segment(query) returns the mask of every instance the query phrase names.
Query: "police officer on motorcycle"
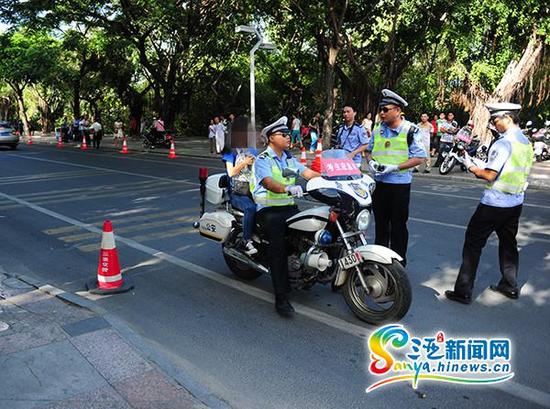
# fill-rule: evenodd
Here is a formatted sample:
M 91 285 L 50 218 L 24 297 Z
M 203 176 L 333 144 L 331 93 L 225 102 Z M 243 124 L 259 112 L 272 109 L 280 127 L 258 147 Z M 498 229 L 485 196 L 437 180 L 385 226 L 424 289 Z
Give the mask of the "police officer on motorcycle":
M 521 108 L 519 104 L 503 103 L 485 104 L 490 113 L 490 122 L 501 136 L 490 147 L 487 163 L 476 162 L 465 153 L 464 166 L 478 178 L 488 182 L 482 195 L 481 200 L 467 227 L 463 249 L 463 260 L 453 289 L 445 292 L 446 297 L 451 300 L 465 304 L 471 303 L 473 287 L 481 252 L 490 234 L 495 231 L 499 239 L 499 258 L 502 277 L 497 285 L 491 285 L 490 289 L 512 299 L 516 299 L 520 296 L 517 281 L 518 261 L 519 257 L 516 238 L 528 176 L 532 164 L 533 150 L 529 141 L 524 135 L 518 125 L 518 114 Z
M 283 170 L 290 167 L 307 180 L 320 175 L 305 167 L 296 160 L 288 150 L 290 143 L 290 132 L 287 126 L 287 117 L 281 117 L 280 119 L 269 125 L 262 130 L 262 136 L 268 144 L 267 149 L 258 156 L 253 166 L 253 184 L 251 188 L 254 200 L 257 205 L 257 220 L 270 243 L 267 256 L 274 289 L 276 311 L 281 315 L 287 317 L 291 316 L 294 310 L 288 299 L 290 289 L 288 281 L 288 263 L 285 242 L 285 232 L 286 220 L 298 212 L 295 199 L 303 196 L 302 187 L 296 184 L 296 179 L 283 177 Z

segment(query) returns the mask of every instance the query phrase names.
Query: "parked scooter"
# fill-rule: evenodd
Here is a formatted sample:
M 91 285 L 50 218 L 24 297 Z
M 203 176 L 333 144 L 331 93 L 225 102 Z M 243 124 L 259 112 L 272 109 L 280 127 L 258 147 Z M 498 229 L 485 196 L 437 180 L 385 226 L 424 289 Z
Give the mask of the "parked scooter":
M 143 139 L 142 142 L 144 149 L 155 149 L 156 147 L 165 148 L 169 148 L 174 137 L 167 131 L 158 131 L 153 127 L 152 127 L 141 135 Z
M 550 131 L 548 127 L 550 127 L 550 121 L 546 121 L 547 128 L 534 129 L 531 138 L 532 142 L 533 140 L 534 158 L 537 162 L 539 162 L 550 159 L 550 146 L 549 148 L 550 140 Z
M 480 143 L 479 139 L 475 139 L 472 135 L 472 128 L 468 125 L 460 129 L 455 136 L 451 150 L 447 152 L 443 152 L 442 154 L 444 158 L 439 167 L 440 174 L 445 175 L 451 172 L 451 171 L 457 163 L 461 165 L 464 169 L 464 156 L 463 152 L 465 151 L 472 157 L 479 159 L 483 161 L 487 161 L 488 146 Z
M 412 297 L 411 287 L 400 256 L 389 248 L 367 243 L 366 235 L 371 219 L 372 194 L 376 183 L 367 175 L 362 175 L 353 162 L 347 158 L 345 150 L 327 150 L 322 153 L 322 176 L 307 181 L 305 190 L 310 197 L 324 204 L 302 211 L 286 221 L 288 250 L 289 279 L 292 289 L 308 289 L 317 283 L 332 284 L 333 289 L 341 288 L 345 301 L 354 314 L 361 320 L 376 325 L 401 319 L 409 309 Z M 228 182 L 226 174 L 219 174 L 208 177 L 202 190 L 204 212 L 204 198 L 210 203 L 223 206 L 216 211 L 203 213 L 195 225 L 203 236 L 221 243 L 224 258 L 227 265 L 236 276 L 245 280 L 252 280 L 269 273 L 266 254 L 269 243 L 258 225 L 253 237 L 254 245 L 260 252 L 248 257 L 241 248 L 243 213 L 230 205 L 226 189 Z M 294 171 L 285 168 L 283 177 L 298 177 Z

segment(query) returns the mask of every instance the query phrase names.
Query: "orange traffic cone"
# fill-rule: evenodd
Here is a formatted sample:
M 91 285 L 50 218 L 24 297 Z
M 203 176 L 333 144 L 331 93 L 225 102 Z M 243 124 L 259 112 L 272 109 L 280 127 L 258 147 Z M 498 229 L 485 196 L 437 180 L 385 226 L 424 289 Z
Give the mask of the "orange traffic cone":
M 306 151 L 305 147 L 302 147 L 301 150 L 300 163 L 304 165 L 305 166 L 307 166 L 307 160 Z
M 30 134 L 29 134 L 27 142 L 27 145 L 33 145 L 32 135 Z
M 64 146 L 63 141 L 61 136 L 60 136 L 57 143 L 57 147 L 58 149 L 62 149 Z
M 120 268 L 111 220 L 104 221 L 102 237 L 100 254 L 97 272 L 97 277 L 90 280 L 85 284 L 89 292 L 102 295 L 120 293 L 128 291 L 132 289 L 133 285 L 123 281 L 122 274 Z
M 317 148 L 315 152 L 315 157 L 310 167 L 312 171 L 321 172 L 321 159 L 322 147 L 322 143 L 320 140 L 317 145 Z
M 122 151 L 121 149 L 120 153 L 124 154 L 128 154 L 129 153 L 127 144 L 127 140 L 125 136 L 123 139 Z
M 87 147 L 86 138 L 83 134 L 82 138 L 82 142 L 80 148 L 80 149 L 84 151 L 85 150 L 87 150 Z
M 175 144 L 173 140 L 172 139 L 169 153 L 168 158 L 172 159 L 177 158 L 175 150 Z

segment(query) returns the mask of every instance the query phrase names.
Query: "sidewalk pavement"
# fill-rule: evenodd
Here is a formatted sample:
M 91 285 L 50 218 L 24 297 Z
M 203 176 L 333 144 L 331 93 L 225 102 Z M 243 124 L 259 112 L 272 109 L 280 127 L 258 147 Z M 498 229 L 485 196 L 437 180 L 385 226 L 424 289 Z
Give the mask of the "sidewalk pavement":
M 0 408 L 19 409 L 94 409 L 203 409 L 207 407 L 187 390 L 164 372 L 129 343 L 124 338 L 106 319 L 90 310 L 66 301 L 54 295 L 61 292 L 53 287 L 44 286 L 39 289 L 15 277 L 0 272 Z
M 181 137 L 175 141 L 176 152 L 178 156 L 184 156 L 215 159 L 220 158 L 220 154 L 210 153 L 209 148 L 209 140 L 205 137 Z M 529 189 L 550 189 L 550 161 L 534 162 L 529 178 Z M 440 175 L 438 169 L 433 168 L 430 174 L 417 173 L 414 177 L 440 180 L 445 181 L 450 179 L 459 180 L 483 184 L 484 182 L 475 178 L 473 174 L 461 171 L 460 166 L 456 166 L 449 175 Z M 142 145 L 141 140 L 127 138 L 129 152 L 146 152 Z M 55 145 L 56 141 L 55 137 L 47 136 L 45 137 L 35 136 L 32 143 Z M 107 135 L 103 138 L 101 150 L 116 150 L 112 143 L 112 135 Z M 163 148 L 156 148 L 147 152 L 159 154 L 168 156 L 169 149 Z M 74 143 L 65 144 L 67 149 L 75 149 L 78 145 Z M 307 152 L 308 164 L 313 160 L 314 154 Z M 299 149 L 293 149 L 293 154 L 299 158 L 300 154 Z M 90 145 L 87 149 L 92 149 Z

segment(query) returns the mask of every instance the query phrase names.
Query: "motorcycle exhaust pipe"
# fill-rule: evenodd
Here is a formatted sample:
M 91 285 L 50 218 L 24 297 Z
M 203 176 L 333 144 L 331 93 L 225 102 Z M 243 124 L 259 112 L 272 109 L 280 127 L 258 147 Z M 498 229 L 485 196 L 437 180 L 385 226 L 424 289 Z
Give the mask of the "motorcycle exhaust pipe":
M 246 256 L 242 254 L 236 250 L 231 248 L 224 247 L 223 252 L 230 257 L 247 265 L 252 268 L 261 273 L 269 275 L 269 270 L 264 266 L 260 264 L 255 262 Z
M 304 253 L 301 258 L 302 264 L 310 268 L 318 270 L 322 272 L 328 268 L 332 266 L 332 262 L 329 257 L 324 251 L 319 253 L 311 254 Z

